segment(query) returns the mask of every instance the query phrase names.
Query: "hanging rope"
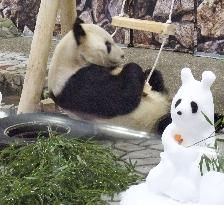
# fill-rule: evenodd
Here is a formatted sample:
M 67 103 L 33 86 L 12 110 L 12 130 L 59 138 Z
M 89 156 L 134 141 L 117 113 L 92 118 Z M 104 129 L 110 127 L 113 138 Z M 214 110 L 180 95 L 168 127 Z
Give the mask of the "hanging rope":
M 124 10 L 125 6 L 127 0 L 123 0 L 121 11 L 119 15 L 121 17 L 123 17 L 125 14 Z M 111 34 L 112 39 L 116 34 L 119 29 L 117 26 L 113 34 Z
M 164 47 L 168 37 L 170 36 L 168 35 L 164 35 L 162 43 L 160 49 L 158 53 L 155 61 L 150 73 L 149 74 L 146 81 L 146 83 L 147 85 L 154 71 L 157 66 L 161 53 Z M 171 24 L 172 22 L 172 17 L 173 11 L 175 0 L 172 0 L 171 6 L 169 14 L 169 18 L 168 19 L 166 22 L 167 24 Z M 125 15 L 124 10 L 125 5 L 127 0 L 123 0 L 121 11 L 119 15 L 119 16 L 123 17 Z M 114 37 L 119 29 L 118 27 L 117 27 L 114 32 L 111 36 Z
M 170 36 L 166 35 L 163 37 L 163 41 L 161 45 L 160 49 L 158 53 L 155 61 L 150 73 L 149 72 L 149 76 L 147 78 L 146 83 L 148 83 L 154 71 L 157 66 L 161 53 L 164 47 L 168 37 Z M 171 24 L 172 22 L 172 17 L 173 11 L 175 0 L 172 0 L 170 11 L 168 20 L 166 22 L 167 24 Z

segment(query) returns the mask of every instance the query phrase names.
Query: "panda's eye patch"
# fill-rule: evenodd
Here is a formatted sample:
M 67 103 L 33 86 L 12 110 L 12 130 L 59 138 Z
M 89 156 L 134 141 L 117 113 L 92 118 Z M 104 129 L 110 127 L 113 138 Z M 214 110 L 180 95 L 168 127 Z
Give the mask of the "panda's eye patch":
M 177 102 L 175 104 L 175 108 L 181 103 L 181 99 L 177 100 Z
M 106 41 L 105 46 L 106 44 L 107 50 L 107 52 L 110 53 L 111 52 L 111 48 L 112 46 L 110 42 Z
M 196 102 L 192 101 L 191 103 L 192 113 L 197 113 L 198 109 L 198 106 Z

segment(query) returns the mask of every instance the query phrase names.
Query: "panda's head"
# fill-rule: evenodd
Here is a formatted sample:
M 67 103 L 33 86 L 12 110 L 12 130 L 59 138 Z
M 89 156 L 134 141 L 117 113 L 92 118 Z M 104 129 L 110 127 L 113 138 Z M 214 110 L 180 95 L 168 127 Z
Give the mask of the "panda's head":
M 193 125 L 198 126 L 201 122 L 205 122 L 206 120 L 203 113 L 213 122 L 214 114 L 214 107 L 212 94 L 210 88 L 215 79 L 215 75 L 212 72 L 208 71 L 203 72 L 202 76 L 202 80 L 200 81 L 195 80 L 189 68 L 184 68 L 181 73 L 182 85 L 173 99 L 171 107 L 171 114 L 173 122 L 177 124 L 182 126 Z
M 120 47 L 117 46 L 113 40 L 110 34 L 100 27 L 96 25 L 92 24 L 86 24 L 81 20 L 77 18 L 77 19 L 73 27 L 73 32 L 77 45 L 78 50 L 80 55 L 86 62 L 90 64 L 94 64 L 107 67 L 114 67 L 118 65 L 121 61 L 124 56 L 124 54 Z

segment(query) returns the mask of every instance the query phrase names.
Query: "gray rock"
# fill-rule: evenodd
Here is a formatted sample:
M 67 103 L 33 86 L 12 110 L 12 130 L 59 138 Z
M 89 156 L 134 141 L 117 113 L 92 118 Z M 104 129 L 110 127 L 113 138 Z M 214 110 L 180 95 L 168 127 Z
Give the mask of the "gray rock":
M 9 38 L 16 37 L 20 35 L 20 33 L 14 24 L 10 19 L 2 18 L 0 18 L 0 37 L 3 38 Z
M 175 35 L 176 38 L 182 46 L 187 47 L 185 48 L 193 49 L 194 45 L 194 24 L 192 23 L 175 23 L 175 24 L 177 27 Z
M 194 0 L 176 0 L 174 6 L 173 12 L 173 16 L 174 16 L 182 12 L 186 12 L 193 11 L 194 9 Z M 172 0 L 158 0 L 155 7 L 153 15 L 155 17 L 157 16 L 168 17 L 169 13 L 170 13 L 171 1 Z
M 143 139 L 139 138 L 141 139 L 128 140 L 122 141 L 130 144 L 140 145 L 139 144 L 141 143 L 146 141 L 147 140 Z
M 150 139 L 152 140 L 147 140 L 141 143 L 140 142 L 140 146 L 144 146 L 147 147 L 151 145 L 154 145 L 161 144 L 161 140 L 159 139 Z
M 118 157 L 122 157 L 127 154 L 126 153 L 126 152 L 120 150 L 114 149 L 111 151 Z
M 198 46 L 197 50 L 201 52 L 214 53 L 221 54 L 219 55 L 224 55 L 224 40 L 213 40 L 215 41 L 210 41 L 203 43 L 198 44 Z
M 160 151 L 157 150 L 145 149 L 146 150 L 136 151 L 129 153 L 123 157 L 121 158 L 125 160 L 126 159 L 140 159 L 152 157 L 153 158 L 158 158 L 160 155 Z
M 146 165 L 142 166 L 138 166 L 135 168 L 137 172 L 141 173 L 141 174 L 146 176 L 149 172 L 154 166 L 153 165 L 147 166 L 149 165 L 145 166 Z
M 164 149 L 163 145 L 161 144 L 157 144 L 159 145 L 154 145 L 150 146 L 151 149 L 155 149 L 161 151 L 165 150 Z
M 136 164 L 136 166 L 141 166 L 146 165 L 144 166 L 151 165 L 156 165 L 160 162 L 160 158 L 155 158 L 147 157 L 149 158 L 137 159 L 130 159 L 132 164 Z M 129 159 L 126 159 L 126 162 L 129 162 Z
M 92 0 L 92 7 L 93 15 L 95 22 L 99 22 L 103 20 L 105 17 L 106 10 L 107 6 L 107 1 L 101 0 Z
M 136 145 L 127 143 L 121 142 L 123 143 L 116 143 L 115 146 L 116 149 L 127 152 L 134 151 L 142 150 L 146 148 L 138 145 Z
M 181 20 L 183 22 L 194 22 L 195 18 L 194 13 L 192 12 L 190 13 L 188 13 L 184 15 L 183 16 Z
M 150 45 L 152 42 L 152 35 L 153 37 L 152 33 L 143 31 L 139 31 L 135 30 L 134 33 L 134 44 L 141 45 Z
M 79 17 L 81 19 L 86 23 L 93 23 L 92 15 L 91 14 L 92 10 L 90 9 L 87 10 L 82 12 Z
M 109 12 L 112 17 L 115 16 L 119 15 L 121 11 L 123 0 L 111 0 L 108 6 L 108 8 Z
M 200 5 L 198 8 L 198 14 L 197 12 L 198 20 L 198 26 L 201 30 L 201 34 L 202 36 L 218 38 L 216 37 L 224 37 L 224 12 L 223 1 L 210 1 L 204 0 Z

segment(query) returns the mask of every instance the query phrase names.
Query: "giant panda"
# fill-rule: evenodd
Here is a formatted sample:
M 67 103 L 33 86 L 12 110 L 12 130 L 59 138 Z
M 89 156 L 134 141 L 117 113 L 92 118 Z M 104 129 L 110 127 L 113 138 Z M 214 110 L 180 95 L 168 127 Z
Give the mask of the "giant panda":
M 97 122 L 105 122 L 110 124 L 128 127 L 143 131 L 152 131 L 154 125 L 159 118 L 168 112 L 169 102 L 163 80 L 162 74 L 157 70 L 154 71 L 150 80 L 151 90 L 148 89 L 147 94 L 145 94 L 145 81 L 150 71 L 144 72 L 140 66 L 134 63 L 128 63 L 122 68 L 118 67 L 124 55 L 122 49 L 115 44 L 110 34 L 100 27 L 93 24 L 86 24 L 78 18 L 71 31 L 65 35 L 56 47 L 50 64 L 48 78 L 48 85 L 50 96 L 55 102 L 59 106 L 69 113 L 70 116 L 80 118 L 84 120 L 91 120 Z

